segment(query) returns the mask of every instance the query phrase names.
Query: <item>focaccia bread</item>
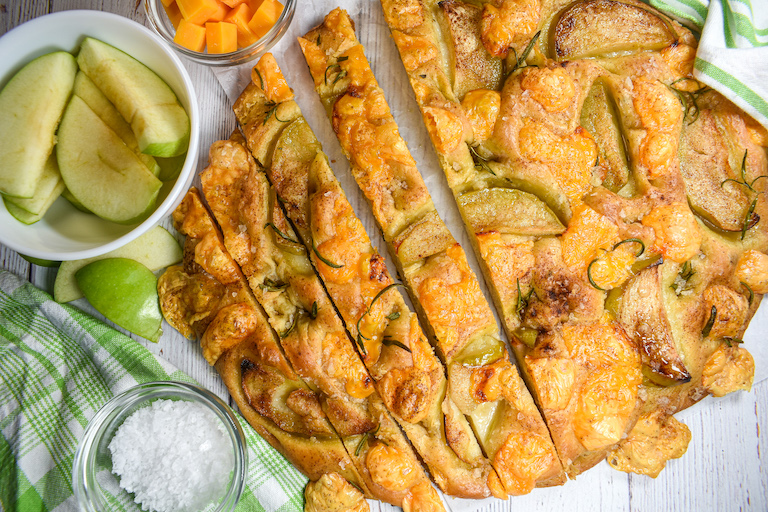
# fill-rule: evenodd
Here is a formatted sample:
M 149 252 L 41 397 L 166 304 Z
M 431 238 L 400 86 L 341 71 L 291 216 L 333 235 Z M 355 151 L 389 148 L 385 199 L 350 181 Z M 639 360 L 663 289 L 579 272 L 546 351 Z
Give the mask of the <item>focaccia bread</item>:
M 467 416 L 478 440 L 499 478 L 495 485 L 503 494 L 518 495 L 527 493 L 537 486 L 557 485 L 564 481 L 564 473 L 543 420 L 501 340 L 493 313 L 482 292 L 478 279 L 470 267 L 463 249 L 453 237 L 437 212 L 424 182 L 392 116 L 383 94 L 371 70 L 347 13 L 335 8 L 320 25 L 299 39 L 317 90 L 329 116 L 334 130 L 351 165 L 353 176 L 371 205 L 393 258 L 448 372 L 448 392 L 463 414 Z
M 740 339 L 768 287 L 768 227 L 766 223 L 766 131 L 719 94 L 692 78 L 696 39 L 687 29 L 641 2 L 632 0 L 494 0 L 488 1 L 382 0 L 383 9 L 449 187 L 453 192 L 522 371 L 545 418 L 567 472 L 573 477 L 605 458 L 618 469 L 656 476 L 668 459 L 684 454 L 691 432 L 671 415 L 710 394 L 717 396 L 751 386 L 755 364 Z
M 267 54 L 253 68 L 252 81 L 235 103 L 234 111 L 246 137 L 248 147 L 269 178 L 282 205 L 296 229 L 296 234 L 285 234 L 304 244 L 369 372 L 382 399 L 405 432 L 441 490 L 451 495 L 467 498 L 481 498 L 491 495 L 490 483 L 495 482 L 495 474 L 482 453 L 465 418 L 446 391 L 445 372 L 420 327 L 416 315 L 409 310 L 387 270 L 384 260 L 375 250 L 331 170 L 318 142 L 293 100 L 293 95 L 271 54 Z M 228 197 L 225 202 L 229 204 L 234 198 Z
M 342 322 L 313 269 L 306 251 L 288 222 L 265 175 L 244 146 L 245 142 L 238 131 L 230 140 L 214 142 L 209 152 L 209 165 L 201 175 L 203 194 L 221 228 L 226 248 L 241 268 L 258 302 L 265 310 L 287 359 L 293 368 L 319 397 L 322 408 L 336 432 L 341 438 L 361 478 L 361 488 L 365 496 L 400 506 L 407 501 L 419 509 L 443 510 L 440 500 L 411 445 L 387 410 L 363 364 L 348 337 Z
M 180 333 L 190 333 L 199 337 L 204 357 L 220 374 L 240 412 L 256 431 L 295 466 L 313 481 L 327 473 L 338 472 L 347 480 L 362 488 L 364 483 L 343 444 L 322 410 L 318 396 L 293 370 L 280 349 L 277 337 L 254 298 L 240 269 L 225 248 L 222 236 L 196 190 L 191 188 L 173 214 L 174 227 L 185 236 L 183 265 L 169 267 L 157 282 L 163 315 Z

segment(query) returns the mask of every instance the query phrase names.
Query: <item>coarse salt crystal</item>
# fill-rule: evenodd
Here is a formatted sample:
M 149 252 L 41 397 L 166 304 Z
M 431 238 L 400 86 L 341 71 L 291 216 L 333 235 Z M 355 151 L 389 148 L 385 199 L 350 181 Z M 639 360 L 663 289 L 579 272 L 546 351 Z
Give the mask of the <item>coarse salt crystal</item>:
M 120 487 L 133 494 L 135 502 L 141 505 L 143 510 L 162 512 L 202 510 L 207 504 L 222 497 L 231 478 L 234 467 L 234 454 L 226 432 L 214 413 L 202 405 L 194 402 L 160 399 L 130 415 L 117 430 L 109 446 L 112 456 L 113 472 L 120 477 Z

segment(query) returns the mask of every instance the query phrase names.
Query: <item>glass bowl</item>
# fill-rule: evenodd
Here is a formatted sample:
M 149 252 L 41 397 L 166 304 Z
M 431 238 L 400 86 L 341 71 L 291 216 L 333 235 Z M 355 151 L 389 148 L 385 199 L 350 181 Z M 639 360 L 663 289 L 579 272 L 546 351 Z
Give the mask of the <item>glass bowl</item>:
M 246 440 L 238 421 L 228 406 L 214 394 L 198 386 L 180 382 L 164 381 L 137 385 L 112 398 L 91 419 L 76 452 L 73 465 L 73 488 L 81 511 L 92 512 L 107 512 L 111 510 L 141 511 L 141 505 L 134 501 L 134 496 L 120 487 L 118 477 L 112 473 L 112 459 L 109 445 L 118 429 L 130 415 L 160 399 L 179 400 L 198 403 L 211 411 L 220 422 L 231 444 L 234 467 L 226 490 L 219 500 L 208 504 L 204 512 L 221 512 L 234 510 L 243 490 L 247 465 Z
M 267 33 L 252 45 L 228 53 L 214 54 L 193 51 L 174 42 L 175 29 L 168 16 L 161 0 L 144 0 L 145 8 L 147 17 L 151 27 L 174 49 L 182 55 L 196 62 L 213 66 L 221 66 L 241 64 L 258 58 L 269 50 L 280 40 L 287 30 L 294 16 L 297 0 L 280 0 L 284 5 L 283 11 L 275 23 Z

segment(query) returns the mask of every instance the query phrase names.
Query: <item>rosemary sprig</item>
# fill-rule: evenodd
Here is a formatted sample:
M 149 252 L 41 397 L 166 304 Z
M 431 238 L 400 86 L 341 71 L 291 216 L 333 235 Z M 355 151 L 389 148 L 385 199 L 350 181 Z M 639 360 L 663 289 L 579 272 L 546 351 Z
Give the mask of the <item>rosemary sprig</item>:
M 396 320 L 401 316 L 401 313 L 399 311 L 395 311 L 386 316 L 387 319 L 391 321 Z
M 474 165 L 477 170 L 489 172 L 491 175 L 497 176 L 487 163 L 488 159 L 483 157 L 479 154 L 474 146 L 468 145 L 469 149 L 474 162 Z
M 279 333 L 280 338 L 286 338 L 293 330 L 296 326 L 298 321 L 298 314 L 294 314 L 291 320 L 290 324 L 283 332 Z
M 287 241 L 297 244 L 299 244 L 299 241 L 295 240 L 288 236 L 284 233 L 271 222 L 267 222 L 264 227 L 270 227 L 274 232 Z
M 641 256 L 644 252 L 646 247 L 644 242 L 640 239 L 636 238 L 629 238 L 620 241 L 613 245 L 611 251 L 615 250 L 620 246 L 627 243 L 635 243 L 640 245 L 640 249 L 635 256 L 637 258 Z M 589 283 L 596 289 L 602 291 L 608 291 L 608 290 L 599 286 L 594 280 L 592 276 L 592 266 L 600 259 L 595 257 L 589 264 L 587 268 L 587 275 Z
M 635 238 L 629 238 L 616 243 L 611 249 L 614 250 L 623 244 L 628 243 L 636 243 L 640 245 L 640 250 L 634 257 L 640 257 L 644 252 L 646 247 L 644 243 L 641 239 Z
M 515 65 L 510 72 L 510 74 L 517 70 L 529 66 L 525 63 L 528 57 L 533 48 L 541 34 L 541 31 L 538 31 L 533 37 L 524 50 L 520 56 L 518 57 L 516 52 L 514 48 L 512 48 L 513 53 L 515 57 Z
M 529 303 L 532 296 L 536 296 L 538 298 L 535 294 L 535 291 L 533 287 L 529 290 L 527 294 L 524 296 L 521 291 L 519 279 L 517 279 L 517 300 L 516 311 L 519 315 L 527 308 Z
M 690 78 L 684 77 L 674 81 L 670 84 L 666 86 L 677 96 L 683 107 L 684 114 L 683 121 L 685 121 L 690 115 L 690 121 L 687 123 L 690 125 L 698 119 L 700 112 L 700 108 L 698 104 L 698 98 L 703 94 L 711 90 L 708 86 L 703 86 L 694 91 L 686 91 L 675 87 L 676 84 L 685 81 L 694 80 Z
M 329 71 L 338 69 L 339 70 L 336 76 L 331 85 L 335 85 L 338 81 L 347 75 L 347 70 L 342 69 L 339 63 L 348 60 L 348 56 L 343 56 L 338 58 L 336 63 L 327 66 L 324 75 L 324 81 L 325 85 L 328 85 L 328 75 Z
M 345 265 L 341 264 L 336 264 L 324 257 L 320 254 L 313 240 L 312 243 L 312 249 L 316 256 L 325 264 L 332 268 L 338 269 L 343 267 Z
M 754 299 L 754 293 L 752 289 L 749 285 L 742 281 L 740 283 L 743 287 L 747 289 L 748 295 L 748 304 L 751 306 Z
M 274 115 L 275 119 L 280 122 L 288 122 L 288 120 L 282 120 L 278 117 L 276 112 L 280 104 L 273 102 L 269 102 L 264 106 L 270 107 L 264 120 L 262 125 L 265 125 L 271 116 Z
M 743 240 L 747 231 L 756 225 L 759 221 L 759 216 L 754 215 L 757 219 L 756 222 L 753 218 L 754 211 L 756 207 L 757 197 L 755 197 L 751 203 L 748 209 L 743 222 L 741 230 L 741 240 Z
M 677 277 L 673 283 L 670 287 L 675 293 L 678 297 L 683 291 L 687 291 L 689 288 L 689 282 L 692 276 L 696 274 L 689 259 L 682 266 L 679 272 Z
M 598 258 L 594 258 L 590 263 L 587 268 L 587 275 L 589 283 L 596 289 L 602 291 L 607 291 L 607 289 L 603 288 L 598 285 L 597 285 L 592 276 L 591 270 L 593 265 L 600 259 Z
M 709 335 L 716 319 L 717 315 L 717 308 L 713 305 L 711 309 L 709 318 L 706 323 L 702 331 L 702 335 L 705 339 Z
M 758 176 L 753 180 L 751 182 L 746 179 L 746 162 L 748 154 L 748 150 L 745 150 L 744 155 L 742 159 L 740 170 L 740 180 L 732 178 L 728 178 L 721 182 L 721 188 L 726 182 L 731 182 L 747 187 L 751 192 L 761 193 L 754 188 L 754 184 L 761 178 L 768 178 L 768 175 L 762 175 Z
M 359 456 L 360 453 L 364 445 L 367 441 L 370 434 L 369 432 L 365 432 L 362 437 L 361 440 L 357 446 L 355 452 L 354 451 L 355 456 Z
M 384 336 L 382 343 L 387 346 L 396 346 L 410 353 L 411 353 L 411 349 L 399 341 L 389 336 Z
M 357 447 L 355 451 L 355 456 L 359 456 L 363 446 L 368 440 L 371 436 L 375 437 L 379 433 L 381 426 L 380 422 L 374 431 L 369 431 L 364 433 L 360 442 Z
M 405 286 L 401 283 L 392 283 L 379 291 L 374 297 L 371 301 L 366 310 L 360 317 L 356 322 L 357 336 L 356 340 L 358 345 L 363 353 L 367 353 L 364 346 L 363 339 L 369 340 L 371 339 L 361 334 L 360 327 L 360 323 L 364 317 L 370 313 L 371 309 L 376 301 L 387 291 L 392 288 L 399 286 Z
M 273 280 L 268 277 L 264 279 L 263 283 L 259 284 L 259 288 L 265 291 L 279 291 L 284 289 L 288 287 L 288 283 L 281 283 Z

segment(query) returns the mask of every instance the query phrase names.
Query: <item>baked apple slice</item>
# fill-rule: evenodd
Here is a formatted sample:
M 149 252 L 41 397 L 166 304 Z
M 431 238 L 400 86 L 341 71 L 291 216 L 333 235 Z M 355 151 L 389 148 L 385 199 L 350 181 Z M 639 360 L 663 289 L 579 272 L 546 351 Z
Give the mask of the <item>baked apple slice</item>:
M 677 36 L 669 22 L 659 13 L 651 12 L 643 3 L 626 0 L 579 0 L 564 9 L 560 14 L 551 35 L 554 57 L 559 60 L 571 60 L 591 57 L 610 56 L 623 52 L 635 52 L 647 50 L 658 50 L 667 46 L 676 40 Z

